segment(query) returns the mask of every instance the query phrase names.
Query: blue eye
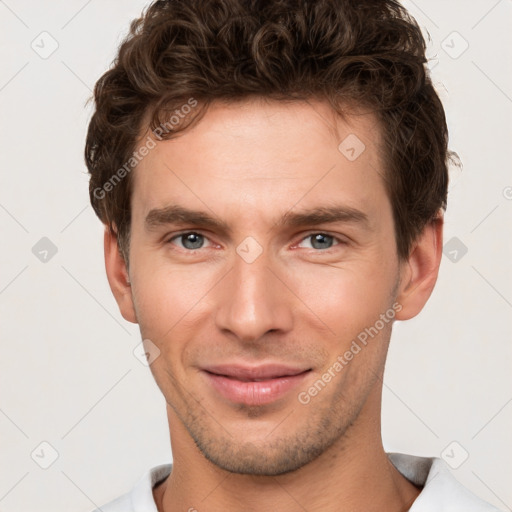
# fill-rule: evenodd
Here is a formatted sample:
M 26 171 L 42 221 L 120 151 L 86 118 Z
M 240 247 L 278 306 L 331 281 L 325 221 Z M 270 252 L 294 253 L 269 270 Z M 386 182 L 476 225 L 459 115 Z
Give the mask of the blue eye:
M 209 239 L 205 236 L 196 232 L 185 232 L 174 236 L 168 240 L 168 243 L 172 243 L 185 250 L 190 251 L 198 250 L 209 246 Z M 304 247 L 306 248 L 314 249 L 320 251 L 329 249 L 344 242 L 331 235 L 319 232 L 320 233 L 314 233 L 304 237 L 298 245 L 299 247 L 307 241 L 309 241 L 309 246 Z
M 311 240 L 311 247 L 314 249 L 323 250 L 331 248 L 334 245 L 336 245 L 340 242 L 337 242 L 335 237 L 324 233 L 316 233 L 307 236 L 300 242 L 302 243 L 306 240 Z
M 184 249 L 193 250 L 200 249 L 203 245 L 205 240 L 204 236 L 195 232 L 189 232 L 187 233 L 183 233 L 174 237 L 169 240 L 170 243 L 176 240 L 180 240 L 181 244 Z

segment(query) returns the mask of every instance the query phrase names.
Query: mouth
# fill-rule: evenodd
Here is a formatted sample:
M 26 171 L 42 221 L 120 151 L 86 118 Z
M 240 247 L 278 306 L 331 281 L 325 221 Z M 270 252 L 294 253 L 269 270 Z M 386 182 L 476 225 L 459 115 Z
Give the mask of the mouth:
M 252 406 L 269 404 L 282 398 L 301 383 L 310 372 L 311 368 L 301 368 L 272 364 L 258 366 L 223 365 L 204 368 L 203 372 L 213 390 L 232 403 L 243 404 Z

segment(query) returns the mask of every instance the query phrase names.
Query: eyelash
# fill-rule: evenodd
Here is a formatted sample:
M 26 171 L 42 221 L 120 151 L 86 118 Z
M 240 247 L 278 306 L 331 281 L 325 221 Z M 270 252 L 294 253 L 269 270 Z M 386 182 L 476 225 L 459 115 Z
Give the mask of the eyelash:
M 327 253 L 336 247 L 342 245 L 347 245 L 347 241 L 334 235 L 321 231 L 314 231 L 316 232 L 311 232 L 301 238 L 299 242 L 294 244 L 294 247 L 307 239 L 319 234 L 327 236 L 338 242 L 331 247 L 327 249 L 317 249 L 311 248 L 312 251 L 318 253 Z M 208 236 L 205 235 L 198 231 L 184 231 L 174 235 L 170 238 L 166 240 L 166 243 L 171 244 L 175 240 L 189 234 L 194 234 L 199 235 L 211 242 Z M 188 253 L 193 253 L 204 248 L 202 247 L 198 249 L 193 249 L 179 248 Z

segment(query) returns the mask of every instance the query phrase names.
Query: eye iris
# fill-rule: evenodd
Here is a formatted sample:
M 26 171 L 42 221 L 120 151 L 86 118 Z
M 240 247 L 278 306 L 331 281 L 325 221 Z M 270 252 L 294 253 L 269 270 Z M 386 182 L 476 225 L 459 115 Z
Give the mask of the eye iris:
M 184 247 L 188 249 L 197 249 L 201 247 L 203 243 L 203 236 L 196 233 L 189 233 L 181 236 L 181 239 Z
M 203 244 L 203 236 L 199 234 L 195 233 L 189 233 L 181 236 L 181 239 L 184 247 L 191 250 L 200 248 Z M 312 244 L 313 248 L 318 249 L 322 249 L 331 248 L 333 241 L 333 237 L 325 234 L 320 233 L 315 235 L 311 235 Z
M 313 248 L 318 249 L 324 249 L 332 247 L 333 237 L 323 234 L 317 234 L 311 236 Z

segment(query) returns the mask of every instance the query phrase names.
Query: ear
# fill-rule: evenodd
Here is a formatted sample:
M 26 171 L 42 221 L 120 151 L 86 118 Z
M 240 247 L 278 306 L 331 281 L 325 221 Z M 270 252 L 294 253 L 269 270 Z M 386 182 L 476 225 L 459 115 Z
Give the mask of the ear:
M 443 217 L 439 217 L 427 224 L 415 243 L 407 260 L 402 263 L 401 278 L 397 299 L 402 308 L 396 315 L 396 320 L 407 320 L 417 315 L 423 308 L 430 296 L 436 282 L 442 255 Z
M 105 264 L 108 281 L 112 292 L 116 300 L 123 318 L 130 322 L 137 323 L 137 320 L 134 306 L 130 281 L 126 263 L 119 249 L 117 235 L 111 231 L 106 225 L 104 236 L 104 250 Z

